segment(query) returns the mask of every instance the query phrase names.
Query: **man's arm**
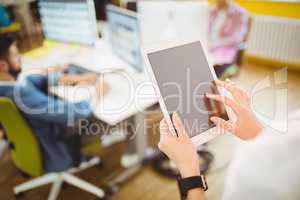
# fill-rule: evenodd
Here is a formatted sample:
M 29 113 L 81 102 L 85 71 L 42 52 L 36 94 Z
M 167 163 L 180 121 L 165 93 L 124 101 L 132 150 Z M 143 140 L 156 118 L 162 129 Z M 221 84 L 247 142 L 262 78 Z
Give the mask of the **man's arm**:
M 65 75 L 61 76 L 59 80 L 58 81 L 59 85 L 71 85 L 88 84 L 93 84 L 97 81 L 98 77 L 97 74 L 93 73 L 83 73 L 85 74 L 75 75 Z
M 85 101 L 78 103 L 69 103 L 64 101 L 47 95 L 47 94 L 40 90 L 41 89 L 31 82 L 27 82 L 27 85 L 15 86 L 14 93 L 13 97 L 16 104 L 20 110 L 28 116 L 33 119 L 42 120 L 46 122 L 52 122 L 64 125 L 69 124 L 83 118 L 88 118 L 92 113 L 89 103 Z
M 48 73 L 48 76 L 41 74 L 37 74 L 31 75 L 26 79 L 27 87 L 19 87 L 20 91 L 16 93 L 22 92 L 22 98 L 19 98 L 19 107 L 24 111 L 38 110 L 38 114 L 30 115 L 32 117 L 53 121 L 57 123 L 61 123 L 66 124 L 67 120 L 69 123 L 76 121 L 80 119 L 89 117 L 92 113 L 90 106 L 90 102 L 84 101 L 77 103 L 69 103 L 65 101 L 49 96 L 47 91 L 49 87 L 58 85 L 64 77 L 60 73 L 56 72 Z M 97 99 L 105 95 L 109 88 L 102 78 L 97 79 L 96 75 L 96 82 L 93 84 L 95 88 L 95 94 L 94 94 Z M 81 80 L 90 80 L 94 81 L 93 76 L 91 78 L 88 73 Z
M 48 87 L 55 86 L 59 84 L 60 80 L 61 78 L 62 80 L 62 74 L 58 72 L 51 72 L 53 73 L 43 74 L 33 74 L 26 77 L 26 81 L 31 83 L 32 85 L 40 90 L 44 91 L 42 92 L 47 92 Z

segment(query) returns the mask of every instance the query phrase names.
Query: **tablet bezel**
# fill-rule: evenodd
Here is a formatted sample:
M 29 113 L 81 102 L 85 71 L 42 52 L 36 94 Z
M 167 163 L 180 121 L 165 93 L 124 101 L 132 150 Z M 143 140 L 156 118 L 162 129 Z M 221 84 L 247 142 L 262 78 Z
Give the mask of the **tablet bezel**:
M 171 118 L 167 109 L 159 88 L 158 83 L 155 76 L 151 66 L 150 61 L 148 57 L 148 54 L 155 53 L 155 52 L 184 45 L 196 42 L 200 42 L 201 45 L 205 55 L 211 72 L 214 80 L 218 79 L 212 66 L 213 66 L 211 60 L 208 56 L 208 53 L 203 46 L 200 40 L 189 40 L 181 41 L 183 40 L 179 41 L 170 41 L 160 44 L 151 46 L 143 47 L 142 49 L 142 53 L 144 60 L 145 68 L 149 78 L 151 81 L 153 85 L 156 94 L 164 117 L 169 127 L 169 128 L 174 136 L 178 136 L 173 125 Z M 219 135 L 219 130 L 217 130 L 217 127 L 213 127 L 191 138 L 192 141 L 195 146 L 198 146 L 207 142 Z M 226 105 L 225 108 L 229 118 L 231 118 L 229 114 L 231 112 L 227 109 L 229 109 Z M 221 92 L 221 88 L 218 87 L 219 92 Z

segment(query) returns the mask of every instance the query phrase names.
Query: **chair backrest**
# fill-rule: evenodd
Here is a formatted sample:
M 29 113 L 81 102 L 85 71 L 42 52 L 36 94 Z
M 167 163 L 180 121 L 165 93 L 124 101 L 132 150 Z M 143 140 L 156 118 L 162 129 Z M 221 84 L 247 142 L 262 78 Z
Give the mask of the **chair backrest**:
M 247 32 L 244 37 L 244 40 L 242 41 L 246 42 L 247 42 L 247 41 L 249 37 L 250 32 L 252 27 L 253 19 L 250 15 L 248 18 L 247 27 Z
M 247 31 L 243 39 L 243 46 L 239 51 L 237 55 L 236 62 L 237 65 L 241 67 L 241 66 L 243 63 L 243 58 L 245 53 L 246 45 L 245 45 L 249 37 L 250 32 L 252 27 L 252 20 L 253 20 L 251 16 L 249 16 L 247 24 Z
M 37 139 L 25 120 L 18 110 L 15 105 L 10 99 L 1 97 L 0 100 L 0 122 L 6 134 L 12 154 L 12 158 L 15 164 L 18 169 L 33 177 L 39 176 L 44 173 L 43 168 L 42 156 L 40 147 Z

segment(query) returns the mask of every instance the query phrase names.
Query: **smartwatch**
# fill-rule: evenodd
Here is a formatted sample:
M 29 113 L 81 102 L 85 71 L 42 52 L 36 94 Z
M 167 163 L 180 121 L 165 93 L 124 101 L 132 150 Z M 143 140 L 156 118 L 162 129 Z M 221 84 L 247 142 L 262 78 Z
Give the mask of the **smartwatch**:
M 184 200 L 187 198 L 188 191 L 197 188 L 202 188 L 205 192 L 208 188 L 207 183 L 204 175 L 199 175 L 201 176 L 195 176 L 184 178 L 178 178 L 177 180 L 180 193 L 181 199 Z

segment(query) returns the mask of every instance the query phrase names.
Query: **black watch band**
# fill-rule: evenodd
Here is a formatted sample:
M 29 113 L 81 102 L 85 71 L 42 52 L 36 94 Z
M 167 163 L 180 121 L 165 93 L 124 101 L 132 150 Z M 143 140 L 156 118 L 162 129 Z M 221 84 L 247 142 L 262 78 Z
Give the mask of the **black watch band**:
M 178 178 L 178 180 L 177 180 L 180 192 L 181 198 L 183 200 L 187 198 L 187 195 L 188 191 L 197 188 L 201 188 L 205 191 L 208 189 L 207 184 L 205 178 L 206 177 L 202 175 L 200 176 L 195 176 L 184 178 Z

